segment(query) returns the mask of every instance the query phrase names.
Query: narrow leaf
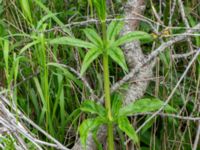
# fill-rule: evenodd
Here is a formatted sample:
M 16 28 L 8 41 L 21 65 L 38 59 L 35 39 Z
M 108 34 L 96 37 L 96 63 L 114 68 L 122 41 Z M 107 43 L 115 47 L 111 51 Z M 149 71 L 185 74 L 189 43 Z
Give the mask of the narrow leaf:
M 112 21 L 109 25 L 107 31 L 107 39 L 113 41 L 118 34 L 119 34 L 122 29 L 124 25 L 124 23 L 120 21 Z
M 100 125 L 104 123 L 101 119 L 101 118 L 98 117 L 94 119 L 88 119 L 84 121 L 83 122 L 79 127 L 80 137 L 81 143 L 83 147 L 83 149 L 87 150 L 86 149 L 86 145 L 88 136 L 90 131 L 94 130 L 98 130 L 97 129 Z
M 119 111 L 122 106 L 122 99 L 123 99 L 121 94 L 117 93 L 115 93 L 112 98 L 112 106 L 111 104 L 112 108 L 112 113 L 114 118 L 117 118 L 118 116 Z
M 124 55 L 122 51 L 119 47 L 113 47 L 115 48 L 110 48 L 108 51 L 108 55 L 121 67 L 122 67 L 123 70 L 127 72 L 128 72 L 128 67 L 127 67 Z
M 124 44 L 128 42 L 134 41 L 135 40 L 139 40 L 144 42 L 151 41 L 152 38 L 151 35 L 145 32 L 139 31 L 133 31 L 135 32 L 131 32 L 123 36 L 114 42 L 113 45 L 114 46 L 116 47 Z
M 80 109 L 84 112 L 88 112 L 93 114 L 97 114 L 102 117 L 105 117 L 106 116 L 106 112 L 104 107 L 102 105 L 98 104 L 91 100 L 86 100 L 81 104 Z
M 128 116 L 138 113 L 143 113 L 147 112 L 156 111 L 160 109 L 164 104 L 164 102 L 160 100 L 156 99 L 150 99 L 146 98 L 148 99 L 142 99 L 138 100 L 135 102 L 131 103 L 128 105 L 120 109 L 119 114 L 119 116 Z M 165 110 L 169 112 L 176 112 L 176 110 L 170 106 L 168 105 L 166 106 L 165 106 L 164 110 Z
M 98 16 L 101 21 L 105 21 L 106 17 L 106 1 L 104 0 L 93 0 L 94 4 L 94 5 L 96 8 Z
M 31 9 L 30 11 L 29 1 L 27 0 L 20 0 L 21 7 L 24 15 L 30 22 L 32 22 Z
M 93 44 L 79 39 L 68 37 L 61 37 L 57 38 L 48 40 L 48 43 L 51 44 L 57 44 L 66 45 L 78 47 L 87 48 L 93 48 L 96 46 Z
M 25 45 L 20 51 L 19 54 L 20 55 L 26 51 L 26 50 L 39 43 L 39 41 L 35 40 L 37 41 L 34 41 Z
M 92 127 L 94 120 L 95 119 L 88 119 L 84 121 L 83 122 L 79 127 L 80 137 L 81 143 L 83 147 L 83 149 L 86 149 L 86 143 L 89 132 Z
M 51 62 L 53 63 L 48 63 L 49 66 L 52 66 L 57 68 L 63 71 L 63 73 L 67 79 L 71 80 L 69 81 L 73 81 L 81 88 L 82 87 L 82 83 L 77 79 L 77 77 L 72 74 L 64 64 L 55 63 Z
M 3 48 L 4 50 L 3 51 L 3 55 L 5 63 L 6 69 L 7 79 L 8 77 L 8 75 L 9 71 L 8 73 L 9 69 L 9 41 L 8 40 L 4 40 L 4 44 Z
M 53 15 L 52 15 L 52 19 L 61 27 L 63 31 L 67 33 L 68 35 L 72 35 L 70 30 L 69 29 L 65 27 L 65 25 L 57 16 Z M 53 14 L 49 9 L 49 8 L 44 5 L 41 0 L 34 0 L 34 1 L 37 5 L 38 6 L 46 13 L 48 14 Z
M 85 71 L 86 71 L 89 66 L 102 52 L 97 49 L 92 49 L 90 50 L 89 50 L 84 58 L 81 70 L 81 74 L 80 72 L 81 76 L 82 76 Z
M 84 32 L 87 38 L 94 44 L 98 47 L 102 47 L 103 43 L 100 37 L 95 30 L 87 28 L 88 29 L 84 29 Z
M 128 119 L 126 118 L 128 117 L 121 117 L 119 118 L 118 119 L 118 125 L 121 130 L 127 134 L 125 135 L 127 135 L 136 143 L 140 142 L 139 141 L 137 134 L 135 130 L 131 124 L 130 123 Z

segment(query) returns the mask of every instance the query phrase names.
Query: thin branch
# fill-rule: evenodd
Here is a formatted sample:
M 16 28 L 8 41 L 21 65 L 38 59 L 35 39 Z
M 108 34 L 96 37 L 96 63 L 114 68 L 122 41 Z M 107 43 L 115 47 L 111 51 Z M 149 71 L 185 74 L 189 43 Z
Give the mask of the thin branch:
M 186 69 L 179 80 L 169 96 L 161 108 L 150 117 L 138 128 L 136 132 L 138 133 L 148 122 L 162 111 L 169 102 L 171 99 L 176 90 L 182 81 L 192 65 L 198 56 L 200 52 L 200 47 L 199 49 L 196 53 L 192 60 L 190 62 Z
M 48 139 L 52 141 L 56 144 L 58 149 L 66 150 L 70 150 L 67 148 L 58 141 L 45 131 L 36 124 L 31 120 L 24 115 L 20 110 L 18 110 L 14 104 L 11 105 L 7 99 L 2 95 L 0 95 L 0 99 L 6 104 L 11 107 L 12 107 L 12 110 L 16 112 L 17 112 L 18 116 L 27 122 L 31 125 L 36 129 L 45 135 Z M 29 135 L 27 135 L 27 133 L 22 131 L 20 127 L 19 129 L 17 125 L 15 128 L 15 129 L 19 130 L 23 134 L 29 139 L 31 139 L 32 142 L 38 142 L 36 139 L 36 141 Z M 7 112 L 9 113 L 8 110 Z M 1 121 L 3 121 L 2 119 Z M 40 143 L 41 145 L 41 142 Z
M 177 59 L 186 58 L 191 56 L 197 52 L 197 50 L 192 51 L 187 53 L 180 54 L 176 54 L 172 55 L 173 60 L 174 59 Z
M 196 150 L 199 142 L 200 134 L 200 120 L 198 123 L 197 135 L 196 133 L 195 141 L 193 145 L 193 146 L 192 150 Z
M 97 98 L 99 97 L 95 95 L 93 90 L 88 82 L 84 77 L 80 75 L 80 73 L 73 68 L 64 64 L 58 64 L 61 66 L 68 69 L 73 73 L 80 79 L 82 80 L 84 84 L 88 89 L 90 93 L 93 100 L 99 99 Z
M 167 117 L 171 117 L 177 119 L 191 121 L 200 121 L 200 117 L 185 116 L 178 115 L 174 114 L 164 113 L 159 113 L 155 115 L 158 115 L 156 116 Z M 135 114 L 132 116 L 146 115 L 152 115 L 155 113 L 151 112 L 147 112 L 145 113 L 141 113 Z
M 200 23 L 198 24 L 193 28 L 182 34 L 176 37 L 172 38 L 168 41 L 159 46 L 159 47 L 150 54 L 148 55 L 147 59 L 144 60 L 140 63 L 132 70 L 127 75 L 123 77 L 123 79 L 114 84 L 111 89 L 112 92 L 116 91 L 118 89 L 126 82 L 134 76 L 140 71 L 140 69 L 146 65 L 147 65 L 156 57 L 167 48 L 172 45 L 178 42 L 183 40 L 189 36 L 189 35 L 186 34 L 191 33 L 195 31 L 195 30 L 200 28 Z

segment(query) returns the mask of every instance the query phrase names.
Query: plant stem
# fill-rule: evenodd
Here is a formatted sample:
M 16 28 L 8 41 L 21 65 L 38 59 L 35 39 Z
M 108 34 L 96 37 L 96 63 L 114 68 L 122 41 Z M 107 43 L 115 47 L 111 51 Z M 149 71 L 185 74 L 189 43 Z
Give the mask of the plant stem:
M 108 144 L 108 150 L 114 150 L 114 146 L 113 131 L 112 115 L 111 108 L 110 92 L 110 88 L 109 71 L 109 66 L 108 64 L 109 58 L 106 51 L 107 38 L 106 31 L 106 24 L 104 20 L 102 23 L 103 40 L 104 42 L 104 51 L 103 60 L 104 76 L 104 85 L 105 101 L 105 106 L 108 113 L 107 116 L 109 121 L 108 126 L 107 132 L 108 134 L 108 140 L 107 138 Z

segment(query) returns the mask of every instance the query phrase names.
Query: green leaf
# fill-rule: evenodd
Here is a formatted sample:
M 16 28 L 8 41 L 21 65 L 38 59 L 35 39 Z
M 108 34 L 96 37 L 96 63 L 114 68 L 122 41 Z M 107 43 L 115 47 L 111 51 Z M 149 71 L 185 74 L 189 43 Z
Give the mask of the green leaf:
M 84 121 L 83 122 L 80 126 L 79 128 L 80 136 L 81 143 L 83 147 L 83 149 L 86 149 L 86 143 L 89 132 L 92 128 L 94 120 L 95 119 L 88 119 Z
M 127 67 L 124 55 L 122 51 L 119 47 L 114 47 L 109 49 L 108 50 L 108 55 L 121 67 L 122 67 L 123 70 L 127 72 L 128 72 L 128 67 Z
M 63 31 L 67 33 L 68 35 L 72 35 L 70 30 L 67 28 L 66 28 L 64 23 L 56 16 L 54 16 L 52 15 L 52 19 L 61 27 Z M 49 14 L 54 14 L 49 10 L 49 8 L 44 5 L 46 4 L 42 4 L 44 3 L 40 0 L 34 0 L 34 1 L 38 7 L 39 6 L 45 13 Z
M 101 54 L 103 53 L 97 49 L 92 49 L 90 50 L 89 50 L 84 58 L 81 70 L 81 74 L 80 72 L 81 76 L 82 76 L 92 62 Z
M 81 143 L 83 147 L 83 149 L 86 149 L 86 144 L 87 138 L 89 134 L 90 131 L 95 130 L 102 124 L 104 123 L 101 118 L 98 117 L 94 119 L 88 119 L 84 121 L 83 122 L 79 127 L 80 137 Z
M 103 44 L 103 43 L 100 36 L 99 36 L 95 30 L 87 28 L 88 29 L 84 29 L 84 32 L 87 38 L 94 44 L 98 47 L 101 48 Z
M 128 105 L 120 109 L 119 114 L 119 116 L 130 116 L 137 113 L 143 113 L 147 112 L 156 111 L 160 109 L 164 104 L 164 102 L 158 99 L 151 99 L 145 98 L 147 99 L 142 99 L 138 100 L 135 102 L 131 103 Z M 166 106 L 165 106 L 164 110 L 170 112 L 176 112 L 176 110 L 170 106 L 168 105 Z
M 7 78 L 8 78 L 9 68 L 9 41 L 8 40 L 4 40 L 3 51 L 3 55 L 5 63 L 6 69 Z
M 88 112 L 93 114 L 97 114 L 102 117 L 104 117 L 102 118 L 106 117 L 106 111 L 104 107 L 102 105 L 98 104 L 91 100 L 86 100 L 81 104 L 80 108 L 83 112 L 87 112 L 88 114 Z
M 32 19 L 31 12 L 29 4 L 29 1 L 27 0 L 20 0 L 20 4 L 24 15 L 32 24 Z
M 37 41 L 34 41 L 25 45 L 20 51 L 19 54 L 20 55 L 26 51 L 26 50 L 39 43 L 39 41 L 35 40 Z
M 122 95 L 118 93 L 115 93 L 113 97 L 112 98 L 112 103 L 111 107 L 112 105 L 112 110 L 113 118 L 117 118 L 118 116 L 119 111 L 122 106 Z
M 128 117 L 121 117 L 119 118 L 118 119 L 118 125 L 121 130 L 127 134 L 125 135 L 127 135 L 136 143 L 140 142 L 139 141 L 138 137 L 135 130 L 131 124 L 130 123 L 128 119 L 126 118 Z
M 145 42 L 150 41 L 152 40 L 152 36 L 149 34 L 145 32 L 139 31 L 136 31 L 128 33 L 117 40 L 113 43 L 113 46 L 117 47 L 118 46 L 122 45 L 128 42 L 134 41 L 135 40 L 139 40 Z
M 145 133 L 151 126 L 152 128 L 153 123 L 156 121 L 156 117 L 147 122 L 143 128 L 142 129 L 141 133 Z M 151 116 L 152 115 L 147 115 L 149 116 L 145 117 L 145 120 L 148 120 Z
M 106 4 L 105 0 L 93 0 L 94 4 L 94 5 L 96 8 L 98 16 L 101 21 L 105 21 L 106 17 Z
M 111 41 L 114 41 L 115 37 L 119 34 L 122 29 L 124 25 L 125 24 L 121 21 L 112 21 L 109 25 L 107 29 L 107 39 Z
M 82 82 L 79 81 L 76 76 L 73 75 L 64 64 L 54 63 L 48 63 L 49 66 L 52 66 L 57 68 L 61 70 L 62 70 L 63 73 L 67 78 L 68 79 L 71 81 L 74 81 L 81 89 L 82 85 Z
M 50 18 L 52 18 L 59 14 L 60 13 L 48 13 L 48 14 L 44 16 L 37 22 L 37 26 L 36 29 L 40 29 L 40 28 L 44 22 Z
M 48 40 L 48 43 L 51 44 L 55 44 L 68 45 L 77 47 L 88 48 L 92 48 L 97 47 L 93 44 L 79 39 L 68 37 L 59 37 L 57 38 Z

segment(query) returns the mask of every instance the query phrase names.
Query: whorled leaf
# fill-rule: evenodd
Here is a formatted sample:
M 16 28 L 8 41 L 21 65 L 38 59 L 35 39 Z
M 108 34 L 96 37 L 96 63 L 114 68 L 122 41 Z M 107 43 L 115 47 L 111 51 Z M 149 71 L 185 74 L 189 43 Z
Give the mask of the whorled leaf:
M 89 134 L 89 132 L 93 132 L 94 129 L 96 131 L 100 125 L 103 125 L 101 124 L 106 123 L 99 117 L 94 118 L 96 119 L 90 119 L 84 120 L 80 126 L 79 125 L 79 130 L 81 143 L 83 147 L 83 149 L 87 150 L 86 149 L 87 138 Z
M 101 54 L 102 54 L 102 51 L 101 51 L 97 49 L 90 49 L 85 56 L 83 62 L 81 69 L 81 73 L 80 71 L 81 76 L 82 76 L 92 62 Z
M 109 49 L 108 50 L 108 55 L 121 67 L 122 67 L 123 70 L 127 72 L 128 72 L 128 67 L 127 67 L 124 55 L 122 51 L 119 47 L 114 47 Z
M 126 135 L 127 135 L 136 143 L 140 142 L 139 141 L 137 134 L 135 130 L 131 124 L 130 123 L 127 117 L 119 117 L 118 120 L 118 126 L 122 131 L 126 133 Z
M 152 36 L 149 34 L 145 32 L 139 31 L 133 31 L 135 32 L 130 32 L 120 38 L 113 43 L 112 46 L 116 47 L 124 44 L 128 42 L 134 41 L 135 40 L 139 40 L 143 42 L 147 42 L 152 40 Z
M 101 21 L 105 21 L 106 17 L 106 1 L 104 0 L 93 0 L 94 4 L 94 5 L 96 8 L 98 16 Z
M 83 30 L 87 38 L 94 44 L 98 47 L 100 48 L 103 47 L 103 45 L 102 47 L 103 43 L 100 36 L 98 34 L 95 30 L 88 28 Z
M 81 104 L 80 109 L 84 112 L 95 114 L 96 114 L 104 118 L 105 116 L 106 118 L 106 111 L 104 107 L 102 105 L 98 104 L 95 102 L 91 100 L 86 100 Z
M 121 21 L 113 21 L 108 25 L 107 32 L 107 40 L 112 41 L 114 41 L 116 36 L 119 34 L 122 29 L 124 25 L 125 24 Z
M 137 113 L 142 113 L 156 111 L 160 109 L 164 104 L 164 102 L 158 99 L 151 99 L 145 98 L 147 99 L 142 99 L 138 100 L 135 102 L 133 102 L 128 105 L 124 107 L 119 110 L 119 117 L 122 116 L 129 116 L 133 115 Z M 176 110 L 172 107 L 168 105 L 166 105 L 164 109 L 165 111 L 172 112 L 176 112 Z
M 78 47 L 87 48 L 93 48 L 97 47 L 93 44 L 89 42 L 84 41 L 79 39 L 68 37 L 57 37 L 59 38 L 50 39 L 46 41 L 50 44 L 55 44 L 66 45 Z

